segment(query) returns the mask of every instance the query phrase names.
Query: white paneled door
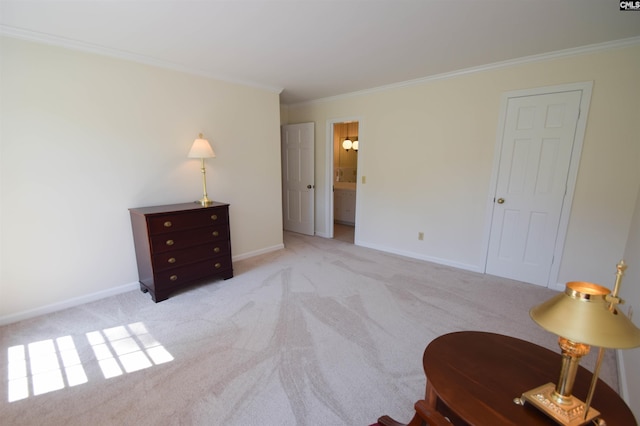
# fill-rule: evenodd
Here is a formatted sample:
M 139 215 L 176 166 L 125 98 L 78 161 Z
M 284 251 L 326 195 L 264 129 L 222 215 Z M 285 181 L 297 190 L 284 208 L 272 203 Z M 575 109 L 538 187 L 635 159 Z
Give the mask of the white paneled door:
M 283 224 L 284 230 L 310 235 L 314 235 L 315 224 L 314 219 L 314 199 L 315 195 L 314 172 L 314 123 L 303 123 L 299 124 L 287 125 L 282 126 L 281 139 L 282 160 L 283 202 Z
M 567 184 L 579 114 L 582 90 L 508 98 L 504 123 L 492 220 L 489 240 L 486 273 L 547 287 L 554 258 L 554 252 Z

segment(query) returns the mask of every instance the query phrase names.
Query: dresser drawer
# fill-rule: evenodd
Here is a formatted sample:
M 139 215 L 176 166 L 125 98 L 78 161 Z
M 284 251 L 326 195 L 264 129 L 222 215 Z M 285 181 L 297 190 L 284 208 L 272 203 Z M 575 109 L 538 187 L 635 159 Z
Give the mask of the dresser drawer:
M 156 286 L 180 286 L 191 282 L 197 279 L 208 277 L 215 273 L 219 273 L 232 270 L 231 260 L 227 255 L 188 265 L 176 268 L 158 272 L 155 277 Z
M 179 250 L 173 250 L 166 252 L 153 255 L 153 266 L 154 270 L 159 271 L 174 268 L 224 255 L 230 256 L 230 248 L 227 240 L 220 240 L 213 243 L 204 244 Z
M 200 228 L 179 232 L 175 232 L 157 235 L 151 237 L 151 250 L 153 254 L 178 250 L 196 245 L 221 241 L 225 241 L 229 239 L 228 228 L 225 224 L 221 226 L 212 226 L 204 228 Z
M 222 225 L 226 226 L 228 222 L 228 216 L 227 209 L 207 209 L 201 211 L 169 214 L 165 215 L 157 215 L 149 218 L 148 223 L 150 234 L 153 235 L 204 227 L 212 225 Z

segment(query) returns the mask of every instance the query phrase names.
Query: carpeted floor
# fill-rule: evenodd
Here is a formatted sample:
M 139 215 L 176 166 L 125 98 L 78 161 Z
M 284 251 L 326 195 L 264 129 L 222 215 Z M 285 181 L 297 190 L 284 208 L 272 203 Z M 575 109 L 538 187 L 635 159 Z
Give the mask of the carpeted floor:
M 517 336 L 557 351 L 556 338 L 529 320 L 528 309 L 555 294 L 548 289 L 378 252 L 336 240 L 285 233 L 286 249 L 234 263 L 235 278 L 191 287 L 155 305 L 146 294 L 135 291 L 0 328 L 0 359 L 3 385 L 0 391 L 1 425 L 267 425 L 351 426 L 373 424 L 382 413 L 407 422 L 412 416 L 415 401 L 424 397 L 425 379 L 421 363 L 423 350 L 434 337 L 457 330 L 482 330 Z M 616 369 L 612 350 L 608 351 L 601 377 L 617 390 Z M 594 365 L 591 354 L 582 365 Z

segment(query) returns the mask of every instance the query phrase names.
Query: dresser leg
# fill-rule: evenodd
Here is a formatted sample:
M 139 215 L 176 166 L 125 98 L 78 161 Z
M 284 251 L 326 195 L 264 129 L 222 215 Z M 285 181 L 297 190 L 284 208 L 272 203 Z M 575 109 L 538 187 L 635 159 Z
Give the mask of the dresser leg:
M 168 299 L 168 293 L 161 293 L 159 294 L 155 292 L 150 292 L 152 299 L 155 303 L 157 303 Z
M 141 292 L 150 294 L 152 299 L 155 303 L 165 300 L 168 298 L 168 293 L 162 293 L 158 294 L 157 292 L 151 290 L 147 287 L 144 284 L 140 283 L 140 288 Z

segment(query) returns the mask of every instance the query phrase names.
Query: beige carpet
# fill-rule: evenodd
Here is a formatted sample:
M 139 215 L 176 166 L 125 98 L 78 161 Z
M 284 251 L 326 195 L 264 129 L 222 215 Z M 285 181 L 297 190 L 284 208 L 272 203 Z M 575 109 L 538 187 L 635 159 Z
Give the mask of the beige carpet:
M 234 263 L 235 278 L 193 287 L 155 305 L 148 295 L 136 291 L 0 328 L 0 359 L 3 385 L 0 391 L 0 424 L 5 425 L 359 425 L 370 425 L 383 413 L 405 421 L 413 415 L 413 403 L 424 396 L 425 379 L 421 362 L 424 347 L 437 336 L 459 330 L 484 330 L 523 338 L 557 351 L 556 338 L 538 327 L 528 316 L 529 308 L 555 294 L 548 289 L 377 252 L 340 241 L 286 233 L 284 250 Z M 616 370 L 613 351 L 608 351 L 601 377 L 617 390 Z M 582 364 L 592 365 L 596 354 L 591 354 Z

